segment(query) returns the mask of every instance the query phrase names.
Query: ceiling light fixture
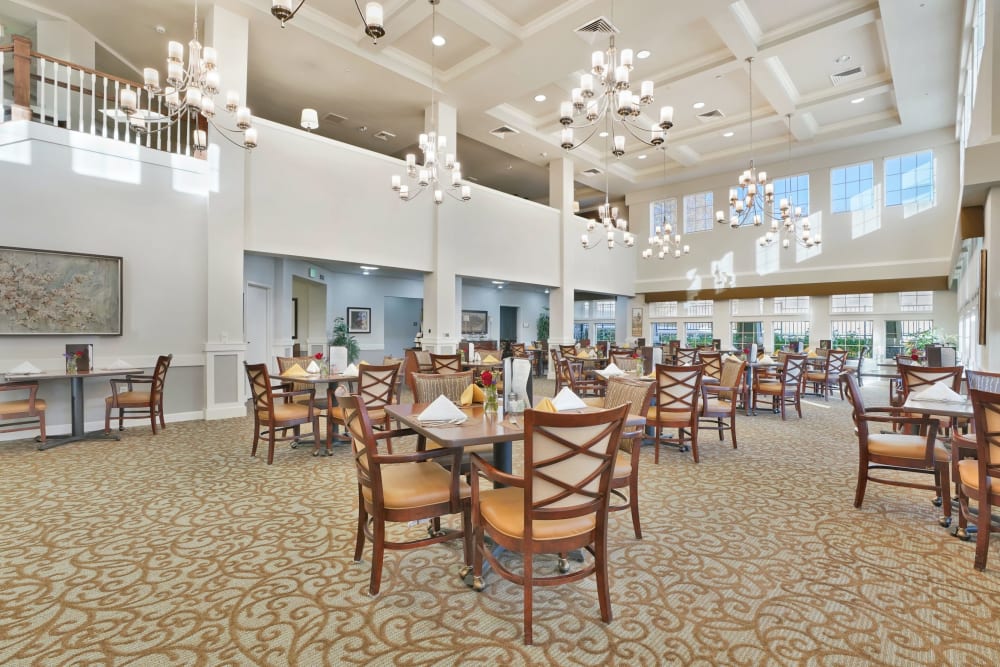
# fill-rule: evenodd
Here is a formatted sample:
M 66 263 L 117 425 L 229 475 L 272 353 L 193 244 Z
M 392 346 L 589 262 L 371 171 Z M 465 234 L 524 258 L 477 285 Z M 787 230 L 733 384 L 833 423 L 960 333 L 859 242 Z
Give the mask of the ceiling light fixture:
M 646 59 L 651 56 L 651 52 L 648 50 L 642 49 L 644 50 L 641 50 L 636 53 L 636 57 L 639 59 Z
M 359 268 L 366 271 L 375 271 L 379 270 L 379 267 L 374 266 L 370 266 L 362 265 Z
M 605 237 L 609 251 L 616 246 L 616 233 L 620 231 L 624 245 L 630 248 L 634 246 L 635 236 L 629 231 L 627 220 L 618 216 L 619 211 L 617 207 L 611 207 L 609 200 L 609 183 L 608 154 L 606 150 L 605 155 L 605 202 L 598 207 L 598 219 L 587 220 L 586 231 L 581 237 L 582 247 L 587 250 L 597 247 Z M 604 227 L 603 236 L 600 231 L 597 237 L 592 241 L 589 235 L 596 230 L 599 222 Z M 608 139 L 606 137 L 605 142 L 607 150 Z M 610 116 L 607 122 L 611 123 Z
M 865 98 L 863 97 L 858 97 L 851 100 L 852 105 L 853 104 L 859 104 L 863 102 L 864 102 Z
M 435 46 L 443 46 L 446 44 L 446 40 L 443 36 L 439 35 L 434 35 L 431 40 L 432 44 Z
M 538 94 L 534 96 L 534 101 L 539 102 L 543 102 L 547 99 L 546 95 L 542 94 Z
M 203 151 L 208 148 L 207 123 L 219 130 L 219 135 L 235 145 L 249 149 L 256 148 L 258 139 L 257 130 L 251 126 L 251 110 L 240 105 L 237 91 L 228 91 L 224 110 L 235 115 L 236 129 L 221 127 L 214 120 L 216 109 L 214 96 L 219 93 L 220 74 L 217 68 L 217 51 L 211 47 L 203 47 L 199 41 L 198 4 L 196 0 L 193 27 L 193 36 L 188 45 L 188 66 L 184 67 L 184 45 L 172 40 L 168 44 L 166 88 L 160 88 L 160 75 L 157 69 L 149 67 L 143 69 L 144 84 L 142 88 L 125 87 L 118 92 L 118 117 L 127 123 L 134 133 L 145 135 L 160 132 L 176 125 L 179 136 L 185 136 L 190 150 Z M 229 137 L 228 133 L 242 134 L 242 141 L 238 142 Z
M 365 34 L 372 38 L 373 44 L 377 44 L 377 39 L 383 37 L 386 33 L 384 27 L 384 12 L 381 4 L 377 2 L 368 2 L 363 12 L 359 3 L 355 0 L 355 5 L 365 25 Z M 305 0 L 300 0 L 296 6 L 292 8 L 294 0 L 272 0 L 271 14 L 279 20 L 282 28 L 293 18 L 305 3 Z
M 673 256 L 675 259 L 690 253 L 690 245 L 681 245 L 681 233 L 674 233 L 672 224 L 667 220 L 666 207 L 661 207 L 662 214 L 659 222 L 651 221 L 650 226 L 652 230 L 648 242 L 650 247 L 644 250 L 640 256 L 644 259 L 650 259 L 655 255 L 658 259 L 663 259 L 668 256 Z M 666 179 L 667 171 L 666 152 L 664 149 L 664 179 Z
M 692 105 L 695 110 L 704 108 L 705 104 L 704 102 L 697 102 Z
M 311 132 L 314 129 L 318 128 L 319 123 L 318 120 L 318 112 L 314 109 L 308 108 L 304 108 L 301 113 L 300 122 L 301 127 Z
M 735 133 L 732 131 L 728 131 L 722 134 L 723 137 L 728 138 L 733 137 Z
M 611 31 L 607 50 L 592 52 L 590 73 L 581 75 L 579 87 L 572 90 L 570 100 L 560 104 L 560 122 L 563 127 L 560 138 L 561 147 L 570 151 L 586 143 L 601 126 L 601 121 L 606 119 L 605 129 L 613 135 L 612 153 L 618 158 L 625 154 L 626 133 L 647 146 L 661 146 L 665 140 L 665 132 L 673 127 L 673 106 L 664 106 L 660 108 L 658 121 L 642 127 L 640 117 L 643 109 L 654 101 L 654 84 L 652 80 L 641 81 L 638 95 L 630 89 L 630 73 L 633 68 L 633 50 L 624 49 L 619 53 L 615 45 L 615 36 L 620 30 L 609 24 Z M 581 142 L 574 142 L 573 129 L 594 129 Z M 647 139 L 639 134 L 649 132 Z M 614 14 L 614 6 L 612 2 L 612 19 Z
M 410 186 L 404 183 L 399 175 L 392 175 L 391 187 L 403 201 L 410 201 L 426 189 L 432 188 L 435 202 L 440 205 L 443 201 L 445 193 L 457 200 L 466 201 L 471 200 L 471 187 L 461 183 L 461 167 L 454 153 L 447 153 L 447 137 L 437 132 L 437 119 L 434 118 L 434 128 L 430 132 L 419 134 L 418 145 L 422 153 L 423 165 L 417 165 L 415 153 L 406 154 L 406 176 L 416 181 L 416 190 L 411 193 Z M 437 113 L 435 92 L 436 88 L 436 72 L 434 64 L 436 47 L 432 42 L 431 57 L 431 108 L 433 115 Z M 451 172 L 450 188 L 444 188 L 439 181 L 439 168 Z M 431 27 L 432 35 L 436 35 L 436 7 L 441 0 L 427 0 L 432 7 L 432 20 Z
M 790 199 L 782 198 L 779 202 L 779 218 L 772 217 L 769 231 L 759 239 L 759 245 L 764 248 L 774 244 L 783 231 L 785 237 L 782 241 L 782 247 L 788 249 L 794 241 L 797 245 L 807 248 L 811 248 L 822 243 L 820 234 L 812 235 L 808 215 L 803 216 L 802 208 L 793 204 Z M 788 143 L 787 154 L 789 163 L 791 159 L 792 134 L 791 129 L 791 114 L 786 115 L 788 129 L 787 133 Z

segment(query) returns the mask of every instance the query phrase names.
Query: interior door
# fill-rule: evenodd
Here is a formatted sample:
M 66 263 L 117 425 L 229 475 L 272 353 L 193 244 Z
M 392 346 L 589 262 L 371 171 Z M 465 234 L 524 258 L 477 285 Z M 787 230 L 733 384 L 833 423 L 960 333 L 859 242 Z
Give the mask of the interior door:
M 500 306 L 500 340 L 517 342 L 518 338 L 517 326 L 518 312 L 518 308 L 511 306 Z
M 247 337 L 247 345 L 245 355 L 246 362 L 250 364 L 259 363 L 268 363 L 271 371 L 270 348 L 271 348 L 269 331 L 270 315 L 270 289 L 263 286 L 248 284 L 246 290 L 246 300 L 244 329 Z M 245 379 L 247 395 L 249 396 L 249 381 Z

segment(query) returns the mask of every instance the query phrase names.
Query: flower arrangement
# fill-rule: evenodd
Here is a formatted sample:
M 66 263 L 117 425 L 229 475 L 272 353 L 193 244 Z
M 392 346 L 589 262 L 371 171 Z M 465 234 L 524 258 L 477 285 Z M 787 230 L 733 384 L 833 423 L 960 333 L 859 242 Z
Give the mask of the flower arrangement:
M 83 352 L 79 350 L 74 352 L 65 352 L 63 355 L 66 361 L 66 370 L 67 374 L 76 374 L 78 371 L 78 362 L 83 356 Z
M 316 352 L 313 357 L 320 367 L 320 372 L 325 375 L 329 373 L 329 365 L 325 355 L 323 352 Z
M 496 413 L 498 409 L 497 389 L 500 376 L 499 372 L 484 370 L 480 375 L 480 383 L 482 384 L 485 396 L 484 405 L 485 412 L 490 413 Z

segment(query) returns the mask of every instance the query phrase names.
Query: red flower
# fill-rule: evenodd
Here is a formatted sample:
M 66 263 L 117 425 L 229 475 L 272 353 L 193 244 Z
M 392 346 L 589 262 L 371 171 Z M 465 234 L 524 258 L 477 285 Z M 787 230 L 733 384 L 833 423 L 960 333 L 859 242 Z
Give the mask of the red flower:
M 484 387 L 493 385 L 494 379 L 493 375 L 490 371 L 486 370 L 481 373 L 481 380 Z
M 749 348 L 745 348 L 744 347 L 743 352 L 745 355 L 749 355 L 750 351 L 750 349 Z
M 919 354 L 916 350 L 911 353 L 911 359 L 915 361 L 919 361 Z
M 83 356 L 83 352 L 81 351 L 78 351 L 74 352 L 74 357 L 79 358 L 80 358 Z
M 322 352 L 318 352 L 314 354 L 314 358 L 317 360 L 321 360 L 324 358 L 324 354 Z

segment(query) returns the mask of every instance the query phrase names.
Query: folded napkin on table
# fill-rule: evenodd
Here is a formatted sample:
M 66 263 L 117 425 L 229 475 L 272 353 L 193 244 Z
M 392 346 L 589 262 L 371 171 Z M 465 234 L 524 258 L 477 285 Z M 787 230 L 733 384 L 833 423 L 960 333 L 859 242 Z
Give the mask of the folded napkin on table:
M 29 362 L 26 361 L 13 368 L 8 372 L 11 374 L 39 374 L 43 371 Z
M 914 399 L 923 401 L 927 400 L 931 401 L 954 402 L 964 402 L 965 398 L 951 389 L 946 383 L 939 381 L 919 392 L 912 395 Z
M 557 408 L 549 398 L 543 398 L 537 404 L 534 409 L 538 411 L 549 412 L 558 412 Z
M 347 376 L 356 376 L 359 374 L 359 370 L 356 365 L 352 363 L 343 370 L 342 375 Z
M 720 362 L 724 363 L 730 359 L 731 357 L 732 356 L 727 353 L 723 353 L 720 358 Z
M 460 405 L 467 406 L 476 403 L 483 403 L 485 400 L 485 396 L 482 388 L 474 384 L 470 384 L 463 392 L 460 398 Z
M 488 363 L 490 364 L 497 363 L 499 360 L 492 355 L 488 354 L 482 361 L 482 363 Z
M 814 350 L 810 350 L 807 356 L 810 358 L 814 358 L 818 356 Z
M 770 364 L 774 363 L 774 360 L 768 355 L 764 355 L 758 359 L 756 363 L 763 364 Z
M 422 422 L 447 422 L 459 424 L 464 422 L 469 418 L 454 403 L 445 396 L 441 395 L 425 408 L 422 413 L 418 416 L 418 420 Z
M 306 372 L 310 374 L 314 374 L 319 373 L 320 367 L 315 360 L 311 360 L 306 368 Z
M 655 379 L 655 371 L 650 371 L 649 373 L 643 376 L 642 377 L 646 379 Z
M 552 401 L 558 411 L 577 409 L 588 407 L 572 390 L 565 386 L 556 396 Z
M 579 351 L 576 356 L 583 358 L 590 358 L 591 355 L 589 351 L 584 349 Z
M 626 374 L 623 370 L 618 367 L 612 361 L 608 366 L 601 370 L 597 370 L 594 372 L 604 377 L 609 378 Z
M 363 365 L 370 363 L 365 360 L 362 360 L 358 362 L 358 366 Z
M 104 367 L 105 370 L 117 370 L 130 369 L 135 367 L 120 359 L 119 359 Z
M 282 375 L 294 377 L 303 377 L 309 374 L 303 369 L 302 369 L 300 365 L 296 363 L 290 368 L 285 371 Z

